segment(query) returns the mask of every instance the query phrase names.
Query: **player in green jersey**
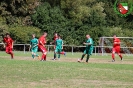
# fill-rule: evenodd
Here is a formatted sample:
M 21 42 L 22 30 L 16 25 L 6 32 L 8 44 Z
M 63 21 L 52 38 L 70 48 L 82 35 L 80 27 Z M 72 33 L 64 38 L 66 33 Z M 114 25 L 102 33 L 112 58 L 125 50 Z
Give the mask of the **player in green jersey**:
M 39 39 L 35 38 L 35 34 L 32 34 L 32 39 L 30 41 L 30 49 L 32 53 L 32 58 L 34 59 L 35 56 L 39 57 L 37 58 L 40 59 L 40 57 L 37 53 L 38 49 L 38 40 Z
M 55 48 L 54 55 L 54 61 L 56 58 L 56 54 L 58 54 L 58 59 L 60 59 L 60 52 L 62 52 L 63 46 L 63 39 L 62 41 L 61 36 L 58 36 L 58 38 L 55 42 L 55 45 L 54 50 Z
M 90 35 L 86 35 L 87 41 L 82 44 L 86 45 L 86 47 L 82 56 L 81 59 L 78 59 L 78 62 L 81 62 L 86 54 L 87 54 L 87 57 L 86 62 L 87 64 L 90 56 L 91 54 L 92 56 L 93 50 L 93 41 L 91 37 L 90 39 Z

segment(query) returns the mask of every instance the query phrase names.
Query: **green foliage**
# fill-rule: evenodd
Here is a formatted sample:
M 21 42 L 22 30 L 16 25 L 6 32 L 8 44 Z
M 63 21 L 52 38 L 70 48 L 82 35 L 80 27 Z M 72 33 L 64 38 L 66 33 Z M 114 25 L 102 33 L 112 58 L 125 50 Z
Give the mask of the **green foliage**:
M 9 29 L 9 31 L 12 37 L 15 41 L 15 43 L 29 43 L 30 39 L 31 41 L 32 35 L 32 34 L 36 34 L 37 37 L 41 36 L 40 35 L 40 29 L 36 28 L 37 27 L 25 26 L 18 25 L 16 26 L 11 26 Z
M 0 1 L 1 2 L 0 7 L 0 15 L 6 18 L 7 22 L 7 24 L 11 24 L 9 25 L 15 24 L 28 25 L 30 24 L 25 21 L 29 21 L 29 19 L 27 19 L 27 15 L 29 18 L 29 15 L 34 13 L 35 12 L 34 8 L 36 8 L 39 4 L 39 0 L 8 0 L 10 1 L 6 0 L 1 0 L 3 1 Z
M 52 41 L 52 39 L 54 32 L 57 32 L 64 38 L 68 35 L 69 31 L 70 30 L 65 30 L 68 28 L 66 28 L 69 22 L 69 20 L 68 20 L 64 17 L 62 12 L 59 7 L 51 7 L 49 3 L 47 3 L 47 2 L 43 4 L 36 9 L 36 13 L 31 16 L 32 18 L 33 24 L 41 29 L 43 30 L 41 31 L 45 31 L 48 32 L 49 36 L 48 34 L 48 41 Z
M 0 15 L 0 42 L 2 42 L 3 38 L 2 38 L 4 34 L 6 34 L 8 31 L 8 25 L 6 24 L 6 20 L 2 17 Z

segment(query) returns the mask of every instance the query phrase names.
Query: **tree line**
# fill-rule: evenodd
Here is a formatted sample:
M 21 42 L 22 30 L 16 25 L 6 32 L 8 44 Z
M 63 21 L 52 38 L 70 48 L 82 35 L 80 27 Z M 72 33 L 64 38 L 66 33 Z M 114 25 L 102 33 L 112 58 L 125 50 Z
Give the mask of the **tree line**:
M 44 31 L 48 32 L 48 39 L 47 37 L 48 44 L 51 40 L 52 41 L 54 31 L 55 32 L 59 33 L 62 37 L 64 41 L 64 44 L 69 45 L 82 45 L 83 41 L 85 41 L 85 36 L 86 34 L 90 34 L 94 41 L 94 44 L 97 45 L 98 43 L 99 37 L 106 36 L 112 36 L 115 34 L 118 36 L 125 36 L 132 37 L 133 35 L 133 26 L 132 28 L 133 22 L 133 13 L 130 14 L 126 17 L 121 17 L 117 14 L 115 13 L 114 8 L 114 4 L 116 0 L 1 0 L 0 3 L 0 35 L 7 33 L 7 32 L 11 34 L 16 43 L 28 43 L 31 38 L 31 34 L 34 33 L 39 37 Z M 118 1 L 123 1 L 127 2 L 127 0 L 120 0 Z

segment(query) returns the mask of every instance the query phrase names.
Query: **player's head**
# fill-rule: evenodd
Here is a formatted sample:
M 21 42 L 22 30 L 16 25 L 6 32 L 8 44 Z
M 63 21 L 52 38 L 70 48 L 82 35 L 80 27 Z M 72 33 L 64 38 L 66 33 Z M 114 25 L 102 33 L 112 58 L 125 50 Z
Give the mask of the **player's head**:
M 114 35 L 113 38 L 116 38 L 116 35 Z
M 43 36 L 46 37 L 47 35 L 46 31 L 45 33 L 44 31 Z
M 86 38 L 89 39 L 90 37 L 89 33 L 88 35 L 87 33 Z
M 56 32 L 55 31 L 54 36 L 58 36 L 58 33 Z
M 58 35 L 58 39 L 61 39 L 61 37 L 62 36 Z
M 35 38 L 35 34 L 32 34 L 32 38 Z
M 9 33 L 6 33 L 6 37 L 9 38 L 10 37 Z

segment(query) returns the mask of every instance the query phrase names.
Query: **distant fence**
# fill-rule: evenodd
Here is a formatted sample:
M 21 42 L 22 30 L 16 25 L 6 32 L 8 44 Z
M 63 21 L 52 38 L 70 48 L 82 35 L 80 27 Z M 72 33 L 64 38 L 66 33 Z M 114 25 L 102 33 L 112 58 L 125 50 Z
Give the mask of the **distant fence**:
M 94 55 L 107 55 L 107 54 L 112 52 L 112 46 L 94 46 L 94 50 L 93 51 Z M 71 52 L 73 56 L 74 52 L 83 52 L 85 47 L 87 46 L 82 46 L 68 45 L 64 45 L 64 49 L 62 49 L 66 52 Z M 30 44 L 14 44 L 14 51 L 23 51 L 25 53 L 30 50 L 29 49 Z M 121 47 L 121 52 L 124 54 L 128 55 L 132 55 L 133 54 L 125 51 L 125 52 L 122 51 L 126 50 L 130 51 L 128 50 L 133 49 L 133 47 Z M 54 51 L 54 45 L 46 45 L 48 52 Z M 0 51 L 4 51 L 5 50 L 3 46 L 3 43 L 0 43 Z M 101 52 L 101 50 L 104 50 L 104 52 Z

